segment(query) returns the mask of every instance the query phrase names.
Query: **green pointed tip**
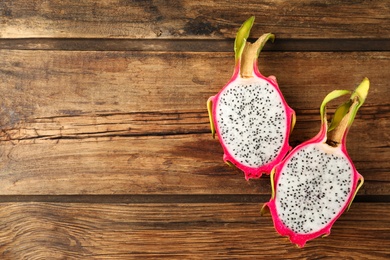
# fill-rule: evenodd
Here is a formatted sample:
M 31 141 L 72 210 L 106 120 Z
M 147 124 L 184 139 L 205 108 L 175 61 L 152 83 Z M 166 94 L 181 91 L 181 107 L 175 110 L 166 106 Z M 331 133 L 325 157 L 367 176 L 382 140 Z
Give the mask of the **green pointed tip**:
M 207 102 L 207 106 L 209 118 L 211 131 L 213 139 L 214 137 L 215 139 L 215 127 L 213 122 L 212 109 L 212 97 L 210 97 Z
M 351 116 L 349 122 L 348 121 L 348 126 L 351 126 L 359 108 L 363 105 L 368 94 L 369 87 L 370 83 L 368 79 L 369 78 L 364 78 L 362 82 L 359 85 L 354 91 L 351 96 L 351 100 L 353 101 L 357 98 L 358 103 L 355 107 L 351 112 Z
M 236 36 L 234 45 L 235 57 L 236 60 L 240 59 L 241 56 L 244 48 L 245 47 L 245 43 L 248 37 L 249 37 L 250 31 L 253 25 L 255 18 L 254 16 L 251 16 L 249 19 L 244 22 L 238 31 Z
M 349 100 L 338 107 L 335 112 L 330 125 L 328 131 L 331 131 L 337 127 L 343 118 L 348 112 L 352 104 L 353 103 Z
M 369 82 L 368 78 L 364 78 L 358 87 L 352 92 L 345 90 L 336 90 L 327 95 L 322 104 L 320 110 L 323 125 L 326 121 L 326 116 L 325 107 L 328 102 L 334 99 L 343 95 L 350 94 L 350 99 L 338 107 L 335 112 L 331 123 L 327 131 L 331 133 L 328 136 L 329 140 L 335 143 L 345 142 L 345 136 L 353 122 L 356 115 L 359 109 L 364 102 L 367 96 L 369 88 Z
M 270 175 L 271 189 L 272 195 L 271 193 L 271 198 L 274 199 L 276 194 L 275 193 L 274 181 L 274 177 L 276 172 L 276 168 L 274 167 L 271 172 Z
M 270 40 L 271 40 L 272 44 L 275 40 L 275 35 L 271 33 L 265 33 L 267 34 L 263 34 L 258 40 L 260 43 L 260 44 L 257 51 L 257 56 L 258 58 L 259 54 L 263 48 L 266 42 Z
M 270 212 L 269 208 L 267 204 L 266 202 L 265 205 L 264 203 L 260 211 L 260 216 L 264 216 Z
M 229 161 L 224 162 L 230 167 L 235 167 L 235 165 Z
M 290 134 L 291 134 L 295 126 L 296 122 L 296 115 L 295 111 L 293 111 L 291 121 Z
M 274 43 L 275 39 L 275 35 L 271 33 L 269 33 L 269 37 L 268 37 L 267 41 L 268 39 L 271 40 L 272 43 Z
M 348 90 L 335 90 L 331 92 L 324 98 L 324 99 L 320 107 L 320 111 L 321 117 L 322 122 L 324 122 L 325 118 L 325 110 L 326 104 L 332 100 L 347 94 L 350 94 L 350 91 Z
M 360 98 L 359 99 L 360 104 L 363 104 L 367 96 L 370 84 L 369 80 L 368 78 L 364 78 L 362 82 L 360 84 L 355 90 L 353 94 L 351 95 L 351 99 L 353 99 L 356 97 Z
M 359 173 L 359 180 L 358 178 L 359 183 L 351 200 L 347 208 L 347 210 L 349 210 L 351 206 L 353 201 L 357 194 L 359 190 L 362 186 L 364 184 L 364 180 L 363 175 L 362 177 Z

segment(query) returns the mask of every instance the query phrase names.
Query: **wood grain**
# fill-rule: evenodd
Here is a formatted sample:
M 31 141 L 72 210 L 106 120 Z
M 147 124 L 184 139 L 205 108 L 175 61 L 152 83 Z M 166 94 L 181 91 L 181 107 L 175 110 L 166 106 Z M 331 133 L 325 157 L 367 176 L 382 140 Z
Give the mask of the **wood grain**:
M 230 77 L 233 60 L 231 54 L 221 53 L 99 52 L 2 50 L 0 64 L 0 90 L 2 94 L 0 117 L 1 180 L 1 195 L 125 194 L 269 194 L 269 179 L 248 182 L 242 181 L 242 174 L 226 166 L 222 161 L 222 150 L 217 141 L 211 138 L 205 103 L 208 97 L 216 93 Z M 364 75 L 372 79 L 372 86 L 367 101 L 360 111 L 349 134 L 348 148 L 357 168 L 366 178 L 366 183 L 359 195 L 390 195 L 389 154 L 389 134 L 383 130 L 389 128 L 389 91 L 387 87 L 390 77 L 386 70 L 390 56 L 389 52 L 351 53 L 270 53 L 264 52 L 261 57 L 260 65 L 265 75 L 276 74 L 282 90 L 288 102 L 297 111 L 298 121 L 290 142 L 295 145 L 315 135 L 319 128 L 319 116 L 316 108 L 326 94 L 337 87 L 354 88 Z
M 326 1 L 300 0 L 283 1 L 255 0 L 241 1 L 137 0 L 79 1 L 61 0 L 46 1 L 2 0 L 0 7 L 0 259 L 158 259 L 390 259 L 390 89 L 390 6 L 387 0 Z M 349 133 L 347 144 L 351 158 L 366 181 L 349 210 L 335 224 L 329 237 L 310 241 L 304 249 L 299 249 L 275 232 L 270 216 L 260 216 L 260 206 L 269 199 L 271 190 L 269 176 L 256 180 L 244 181 L 243 174 L 223 164 L 220 144 L 211 138 L 205 103 L 208 97 L 217 93 L 231 77 L 234 62 L 233 43 L 237 29 L 251 14 L 257 17 L 249 40 L 271 31 L 277 36 L 275 44 L 267 44 L 260 55 L 259 66 L 264 75 L 276 75 L 281 89 L 289 105 L 296 110 L 298 120 L 290 139 L 292 147 L 315 135 L 319 129 L 318 107 L 326 94 L 335 89 L 353 89 L 365 76 L 371 80 L 371 89 L 366 102 L 359 112 Z M 339 100 L 329 104 L 329 114 L 335 110 Z
M 260 216 L 259 212 L 261 205 L 256 203 L 242 203 L 206 204 L 202 203 L 186 204 L 104 204 L 50 203 L 6 203 L 0 205 L 0 218 L 4 224 L 0 230 L 0 254 L 3 259 L 123 259 L 156 258 L 181 259 L 251 259 L 255 258 L 290 259 L 336 258 L 349 259 L 388 259 L 390 252 L 390 209 L 388 204 L 377 204 L 357 203 L 336 222 L 329 237 L 309 241 L 304 249 L 298 249 L 285 238 L 278 235 L 274 230 L 270 216 Z
M 253 30 L 253 35 L 258 35 L 270 31 L 282 38 L 372 38 L 389 39 L 390 31 L 390 6 L 386 0 L 374 1 L 365 0 L 355 1 L 345 1 L 337 0 L 322 2 L 307 0 L 279 1 L 257 1 L 253 0 L 242 2 L 216 0 L 212 1 L 193 2 L 188 0 L 180 1 L 176 0 L 164 1 L 155 0 L 145 1 L 122 1 L 118 0 L 104 1 L 95 1 L 91 0 L 80 2 L 65 0 L 46 1 L 6 0 L 0 2 L 0 8 L 2 29 L 0 33 L 0 38 L 34 38 L 38 37 L 85 38 L 138 38 L 145 39 L 162 38 L 211 39 L 234 38 L 237 28 L 250 16 L 254 14 L 257 18 L 257 23 Z
M 3 127 L 12 125 L 32 117 L 69 116 L 81 114 L 99 114 L 175 110 L 179 111 L 204 110 L 205 102 L 209 96 L 217 93 L 230 78 L 233 70 L 234 62 L 233 53 L 217 53 L 146 52 L 44 51 L 0 50 L 0 69 L 1 87 L 4 108 L 1 113 L 1 123 Z M 309 113 L 315 113 L 324 96 L 335 88 L 353 89 L 366 76 L 371 79 L 370 95 L 365 104 L 365 109 L 370 109 L 378 117 L 382 117 L 382 111 L 388 112 L 389 98 L 388 83 L 390 79 L 387 69 L 390 59 L 390 52 L 266 52 L 261 54 L 259 65 L 264 75 L 276 74 L 282 91 L 290 105 L 300 112 L 310 109 Z M 13 111 L 8 107 L 13 105 Z
M 102 138 L 59 140 L 40 142 L 22 142 L 15 145 L 10 144 L 2 146 L 1 195 L 78 194 L 256 194 L 269 195 L 271 190 L 268 178 L 246 182 L 241 173 L 225 165 L 222 160 L 222 150 L 216 140 L 212 140 L 209 135 L 177 135 L 175 136 L 124 138 Z M 380 167 L 386 167 L 381 171 L 375 172 L 370 169 L 364 170 L 364 162 L 373 165 L 379 160 L 375 158 L 381 154 L 367 154 L 357 167 L 366 178 L 366 182 L 359 194 L 366 195 L 390 195 L 390 181 L 386 164 L 381 163 Z M 371 164 L 366 158 L 372 159 Z

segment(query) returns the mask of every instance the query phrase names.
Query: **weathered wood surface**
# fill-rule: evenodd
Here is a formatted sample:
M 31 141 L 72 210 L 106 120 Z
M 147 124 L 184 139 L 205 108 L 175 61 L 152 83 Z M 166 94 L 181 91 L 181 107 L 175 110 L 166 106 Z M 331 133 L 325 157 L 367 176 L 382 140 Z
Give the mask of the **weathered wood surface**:
M 322 2 L 307 0 L 277 1 L 145 1 L 45 1 L 3 0 L 0 4 L 0 259 L 128 259 L 151 258 L 186 259 L 334 259 L 390 259 L 390 92 L 390 5 L 387 0 L 330 1 Z M 260 68 L 264 75 L 276 75 L 282 91 L 289 105 L 296 110 L 298 118 L 291 140 L 292 147 L 315 135 L 319 129 L 318 107 L 324 96 L 334 88 L 353 89 L 365 76 L 371 80 L 371 88 L 366 103 L 359 111 L 348 137 L 348 150 L 357 168 L 366 180 L 350 210 L 335 223 L 331 236 L 309 242 L 304 249 L 298 249 L 274 231 L 271 218 L 259 214 L 260 206 L 269 199 L 271 190 L 269 176 L 247 182 L 241 173 L 222 163 L 222 150 L 218 142 L 211 137 L 205 103 L 208 97 L 215 94 L 231 77 L 234 62 L 233 41 L 237 29 L 251 14 L 257 17 L 251 34 L 253 38 L 270 31 L 276 34 L 276 43 L 267 45 L 260 56 Z M 330 103 L 329 112 L 333 112 L 338 102 Z
M 220 89 L 230 77 L 234 60 L 229 53 L 204 53 L 104 52 L 20 51 L 2 50 L 0 65 L 0 90 L 2 94 L 0 124 L 2 128 L 1 137 L 1 195 L 31 194 L 85 194 L 206 193 L 231 194 L 254 193 L 269 194 L 269 184 L 267 179 L 245 183 L 241 182 L 242 175 L 222 163 L 222 147 L 211 138 L 205 101 Z M 363 53 L 359 52 L 347 53 L 274 53 L 264 52 L 261 57 L 260 65 L 265 75 L 276 74 L 288 103 L 297 110 L 298 122 L 292 136 L 292 144 L 295 145 L 315 135 L 319 128 L 318 105 L 326 94 L 335 88 L 354 88 L 364 76 L 370 77 L 372 85 L 369 97 L 354 123 L 348 139 L 348 147 L 358 169 L 366 178 L 366 184 L 359 194 L 374 195 L 390 195 L 388 134 L 390 110 L 388 82 L 390 82 L 390 74 L 385 72 L 390 59 L 390 52 Z M 371 153 L 361 153 L 367 150 Z
M 214 204 L 202 203 L 180 204 L 96 204 L 42 203 L 5 203 L 0 206 L 0 219 L 8 223 L 0 229 L 1 259 L 127 259 L 131 258 L 206 259 L 260 259 L 264 258 L 281 259 L 312 259 L 316 257 L 346 259 L 388 259 L 390 243 L 390 204 L 377 204 L 357 203 L 335 223 L 330 236 L 307 243 L 305 248 L 299 249 L 289 243 L 287 238 L 281 237 L 274 231 L 271 216 L 259 216 L 261 204 L 253 203 L 234 203 Z
M 255 36 L 268 30 L 284 38 L 384 38 L 389 39 L 390 31 L 390 6 L 387 0 L 372 1 L 368 0 L 350 1 L 337 0 L 321 2 L 310 0 L 275 1 L 269 0 L 264 1 L 252 0 L 243 2 L 233 1 L 201 1 L 195 2 L 190 0 L 150 1 L 95 1 L 91 0 L 79 2 L 67 0 L 44 1 L 6 0 L 0 3 L 1 18 L 0 23 L 3 28 L 0 33 L 0 37 L 5 38 L 47 37 L 76 38 L 174 38 L 201 38 L 205 39 L 234 38 L 237 27 L 251 15 L 256 15 L 258 23 L 253 30 Z

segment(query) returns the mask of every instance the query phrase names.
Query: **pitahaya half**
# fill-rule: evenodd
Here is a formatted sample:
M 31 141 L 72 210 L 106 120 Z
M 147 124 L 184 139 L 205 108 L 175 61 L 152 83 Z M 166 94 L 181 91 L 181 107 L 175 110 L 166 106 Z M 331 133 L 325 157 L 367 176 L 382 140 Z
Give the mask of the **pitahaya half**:
M 235 66 L 232 78 L 222 89 L 218 94 L 209 98 L 207 104 L 213 138 L 217 134 L 224 151 L 223 159 L 227 164 L 235 166 L 244 172 L 246 179 L 259 177 L 264 173 L 269 174 L 273 167 L 280 162 L 290 149 L 288 142 L 290 132 L 295 122 L 295 113 L 287 104 L 280 91 L 275 76 L 264 77 L 259 71 L 257 64 L 259 54 L 267 40 L 274 39 L 274 35 L 270 33 L 264 34 L 253 44 L 246 41 L 248 37 L 255 18 L 251 17 L 242 25 L 237 34 L 234 45 L 235 55 Z
M 369 87 L 369 81 L 366 77 L 352 94 L 349 100 L 337 108 L 329 128 L 326 113 L 325 107 L 328 102 L 343 95 L 352 93 L 346 90 L 335 90 L 325 97 L 320 108 L 321 120 L 321 128 L 319 133 L 313 138 L 301 144 L 292 150 L 281 163 L 274 168 L 271 175 L 272 199 L 264 205 L 262 211 L 268 206 L 272 216 L 275 228 L 281 235 L 289 237 L 291 241 L 300 247 L 304 246 L 307 241 L 323 235 L 329 235 L 332 225 L 351 204 L 355 195 L 363 183 L 364 179 L 357 171 L 346 150 L 346 139 L 348 131 L 360 106 L 364 103 Z

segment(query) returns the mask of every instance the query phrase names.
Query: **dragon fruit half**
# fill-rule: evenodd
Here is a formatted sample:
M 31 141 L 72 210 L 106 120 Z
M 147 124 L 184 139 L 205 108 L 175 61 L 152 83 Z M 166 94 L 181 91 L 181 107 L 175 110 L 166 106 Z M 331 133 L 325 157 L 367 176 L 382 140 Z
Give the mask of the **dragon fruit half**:
M 268 206 L 272 216 L 275 228 L 281 235 L 289 237 L 291 241 L 300 247 L 304 246 L 307 241 L 323 235 L 329 235 L 332 225 L 351 204 L 355 195 L 363 183 L 364 179 L 356 170 L 346 150 L 346 136 L 358 110 L 365 100 L 369 87 L 369 81 L 366 77 L 353 93 L 346 90 L 335 90 L 325 97 L 320 108 L 321 120 L 321 128 L 319 133 L 313 138 L 294 148 L 284 160 L 273 169 L 271 175 L 272 197 L 270 201 L 264 205 L 262 211 Z M 345 94 L 351 94 L 350 99 L 336 109 L 332 121 L 328 128 L 328 123 L 325 109 L 326 103 Z
M 264 173 L 269 174 L 274 166 L 279 163 L 290 149 L 288 142 L 290 132 L 295 122 L 295 113 L 287 104 L 280 91 L 275 76 L 264 77 L 259 71 L 257 64 L 259 54 L 265 43 L 270 39 L 274 40 L 274 35 L 269 33 L 263 35 L 253 44 L 246 41 L 248 37 L 255 18 L 251 17 L 242 25 L 237 34 L 234 45 L 235 55 L 235 66 L 232 78 L 222 89 L 218 94 L 209 98 L 207 104 L 213 138 L 217 134 L 224 151 L 223 159 L 227 164 L 235 166 L 244 172 L 246 179 L 259 177 Z

